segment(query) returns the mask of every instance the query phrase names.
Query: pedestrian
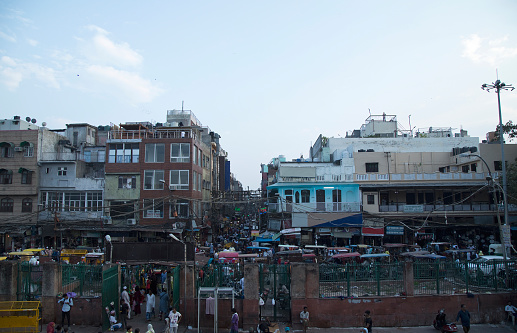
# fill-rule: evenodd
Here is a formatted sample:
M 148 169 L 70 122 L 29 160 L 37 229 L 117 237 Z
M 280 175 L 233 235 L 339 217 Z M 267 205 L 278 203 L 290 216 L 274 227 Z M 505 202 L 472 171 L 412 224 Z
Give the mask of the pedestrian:
M 180 313 L 175 310 L 177 309 L 173 307 L 168 316 L 170 324 L 170 333 L 177 333 L 178 329 L 179 322 L 181 321 L 182 317 L 181 313 Z
M 239 317 L 236 309 L 234 308 L 231 309 L 232 313 L 231 323 L 230 332 L 231 333 L 238 333 L 239 319 Z
M 148 324 L 148 329 L 146 333 L 155 333 L 155 332 L 153 328 L 152 324 Z
M 154 295 L 152 290 L 150 288 L 146 297 L 146 320 L 149 321 L 150 321 L 153 313 L 154 313 L 155 303 L 155 295 Z
M 371 333 L 372 331 L 372 321 L 371 314 L 370 310 L 366 310 L 363 316 L 364 316 L 364 326 L 365 332 Z
M 46 332 L 49 333 L 55 333 L 55 323 L 53 322 L 49 322 L 47 326 Z
M 511 301 L 508 301 L 507 305 L 505 306 L 505 310 L 510 318 L 512 319 L 512 323 L 515 327 L 515 318 L 517 314 L 517 308 L 514 306 L 513 306 Z
M 140 328 L 135 328 L 135 329 L 134 333 L 140 333 Z
M 134 305 L 133 309 L 135 313 L 135 316 L 141 313 L 141 308 L 140 306 L 142 302 L 143 301 L 141 292 L 140 291 L 140 287 L 138 286 L 136 286 L 133 298 Z
M 167 316 L 165 319 L 165 332 L 163 333 L 170 333 L 170 320 Z
M 309 324 L 309 312 L 306 310 L 309 309 L 305 305 L 302 312 L 300 312 L 300 321 L 303 326 L 303 332 L 305 333 Z
M 165 317 L 166 317 L 168 313 L 169 305 L 169 296 L 165 288 L 161 291 L 160 295 L 159 311 L 160 311 L 159 316 L 160 322 L 164 316 Z
M 128 333 L 132 333 L 133 332 L 132 327 L 133 326 L 127 326 L 126 328 L 126 332 Z M 135 333 L 137 333 L 136 330 Z
M 468 333 L 470 329 L 470 319 L 471 317 L 469 312 L 468 312 L 465 304 L 461 304 L 461 308 L 457 315 L 456 320 L 457 321 L 461 320 L 461 322 L 463 329 L 464 333 Z
M 64 320 L 66 316 L 68 323 L 68 327 L 70 327 L 70 311 L 73 305 L 73 301 L 69 296 L 68 294 L 65 294 L 63 298 L 58 301 L 58 303 L 59 303 L 63 302 L 62 311 L 62 317 L 61 326 L 65 327 L 64 326 Z
M 130 299 L 129 294 L 127 290 L 127 287 L 125 286 L 124 285 L 123 290 L 121 294 L 121 298 L 124 302 L 130 306 Z
M 123 299 L 121 299 L 120 306 L 121 315 L 121 319 L 122 327 L 125 329 L 127 325 L 127 321 L 129 312 L 129 305 L 126 303 L 125 303 Z

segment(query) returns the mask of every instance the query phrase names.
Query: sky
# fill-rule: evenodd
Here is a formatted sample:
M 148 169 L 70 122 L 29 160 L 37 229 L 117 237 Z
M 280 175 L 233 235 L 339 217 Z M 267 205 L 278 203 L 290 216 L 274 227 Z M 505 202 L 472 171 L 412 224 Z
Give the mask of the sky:
M 7 119 L 17 116 L 37 118 L 37 126 L 46 121 L 48 129 L 60 129 L 71 123 L 88 123 L 96 126 L 136 121 L 165 122 L 167 110 L 184 108 L 192 111 L 204 126 L 221 135 L 220 143 L 231 161 L 231 171 L 247 190 L 260 187 L 260 165 L 269 163 L 274 156 L 285 155 L 288 160 L 305 156 L 319 135 L 338 137 L 360 127 L 370 115 L 396 115 L 402 128 L 427 129 L 431 127 L 452 127 L 456 133 L 461 129 L 482 140 L 499 122 L 496 94 L 484 92 L 480 85 L 499 79 L 507 84 L 517 84 L 517 0 L 476 1 L 470 0 L 402 1 L 398 0 L 228 1 L 97 1 L 18 1 L 2 0 L 0 4 L 0 118 Z M 517 122 L 517 93 L 501 92 L 502 120 Z

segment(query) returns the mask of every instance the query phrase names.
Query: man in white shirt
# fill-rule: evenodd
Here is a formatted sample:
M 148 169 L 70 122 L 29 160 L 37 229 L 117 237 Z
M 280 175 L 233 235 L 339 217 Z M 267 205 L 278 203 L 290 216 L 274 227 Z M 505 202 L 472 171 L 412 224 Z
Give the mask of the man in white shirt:
M 68 294 L 64 294 L 64 297 L 57 302 L 59 303 L 63 302 L 62 311 L 62 319 L 61 323 L 63 328 L 64 328 L 64 320 L 66 316 L 68 323 L 68 327 L 70 327 L 70 312 L 72 305 L 73 307 L 73 301 L 71 297 L 70 299 Z
M 505 307 L 505 311 L 506 311 L 509 317 L 511 317 L 512 321 L 512 324 L 515 325 L 515 317 L 517 314 L 517 309 L 516 307 L 512 305 L 511 301 L 509 301 Z
M 171 312 L 169 314 L 170 329 L 170 333 L 177 333 L 178 329 L 178 325 L 181 320 L 182 316 L 179 312 L 177 312 L 175 308 L 172 308 Z
M 152 291 L 153 290 L 149 290 L 149 291 L 146 298 L 146 317 L 147 321 L 150 321 L 151 319 L 152 314 L 154 313 L 155 303 L 155 296 Z
M 303 326 L 303 329 L 304 333 L 306 332 L 309 322 L 309 312 L 307 311 L 307 307 L 305 306 L 300 314 L 300 320 Z

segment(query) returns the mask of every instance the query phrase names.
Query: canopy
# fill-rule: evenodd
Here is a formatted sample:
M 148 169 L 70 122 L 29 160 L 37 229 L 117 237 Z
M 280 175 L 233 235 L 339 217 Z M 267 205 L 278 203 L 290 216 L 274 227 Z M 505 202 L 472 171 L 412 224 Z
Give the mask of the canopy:
M 314 258 L 317 256 L 313 253 L 309 253 L 307 254 L 303 254 L 302 257 L 309 258 Z
M 386 248 L 394 248 L 401 247 L 405 247 L 409 246 L 407 244 L 397 243 L 387 243 L 383 245 Z
M 357 252 L 353 252 L 349 253 L 342 253 L 334 254 L 332 257 L 332 258 L 337 259 L 348 258 L 353 257 L 357 257 L 361 256 L 361 254 Z
M 230 251 L 222 251 L 218 253 L 218 257 L 221 258 L 237 258 L 239 257 L 239 253 L 238 252 Z
M 400 256 L 408 256 L 423 255 L 430 254 L 430 252 L 428 251 L 422 250 L 424 251 L 419 251 L 407 252 L 401 253 Z
M 252 249 L 261 250 L 264 249 L 262 250 L 267 250 L 271 249 L 269 247 L 259 246 L 250 246 L 248 247 L 246 248 L 248 249 Z
M 374 258 L 385 257 L 389 257 L 389 254 L 385 253 L 377 253 L 375 254 L 367 254 L 361 255 L 361 258 Z

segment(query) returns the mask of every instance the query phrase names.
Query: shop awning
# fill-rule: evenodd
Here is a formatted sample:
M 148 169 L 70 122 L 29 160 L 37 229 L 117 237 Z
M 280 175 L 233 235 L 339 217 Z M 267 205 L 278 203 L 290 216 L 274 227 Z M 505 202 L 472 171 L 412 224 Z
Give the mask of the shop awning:
M 384 236 L 384 228 L 377 228 L 367 227 L 363 227 L 362 230 L 362 235 L 365 236 L 380 236 L 380 237 Z

